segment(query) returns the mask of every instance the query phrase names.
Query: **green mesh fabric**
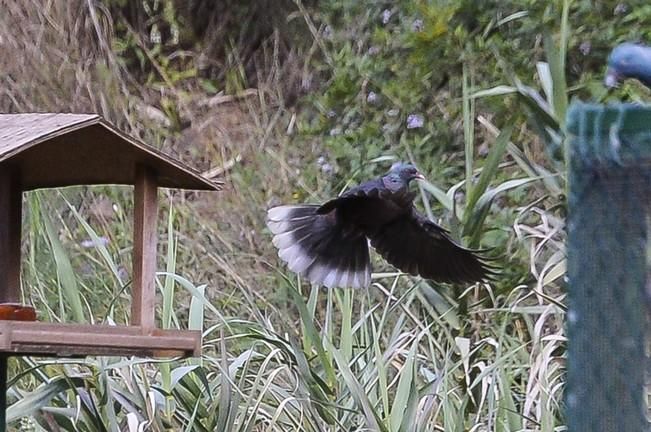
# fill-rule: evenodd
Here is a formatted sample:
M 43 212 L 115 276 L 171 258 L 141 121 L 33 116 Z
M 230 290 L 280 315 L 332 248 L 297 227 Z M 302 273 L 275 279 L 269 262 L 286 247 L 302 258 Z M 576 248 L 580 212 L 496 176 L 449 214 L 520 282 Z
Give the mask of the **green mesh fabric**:
M 576 103 L 567 114 L 570 152 L 568 243 L 569 310 L 567 315 L 568 329 L 568 358 L 566 400 L 569 431 L 641 431 L 649 429 L 645 414 L 644 385 L 645 356 L 644 349 L 645 309 L 645 285 L 647 270 L 647 209 L 651 200 L 649 189 L 651 177 L 651 108 L 626 104 L 607 106 Z

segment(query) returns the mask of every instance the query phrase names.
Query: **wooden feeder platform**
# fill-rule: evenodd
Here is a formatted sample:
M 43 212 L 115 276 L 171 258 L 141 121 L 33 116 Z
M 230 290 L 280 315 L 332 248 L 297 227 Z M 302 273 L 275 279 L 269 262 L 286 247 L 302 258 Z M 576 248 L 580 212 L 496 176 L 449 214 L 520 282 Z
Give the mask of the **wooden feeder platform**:
M 7 355 L 82 356 L 91 355 L 156 357 L 197 356 L 201 354 L 201 335 L 199 331 L 181 330 L 164 330 L 157 328 L 155 316 L 155 275 L 156 271 L 158 198 L 157 191 L 159 187 L 199 190 L 220 190 L 221 182 L 208 180 L 192 169 L 134 138 L 124 134 L 95 114 L 54 114 L 0 114 L 0 303 L 16 304 L 22 299 L 20 277 L 21 232 L 23 192 L 43 188 L 77 185 L 120 184 L 134 185 L 134 229 L 132 301 L 130 325 L 111 326 L 76 323 L 52 323 L 28 321 L 0 320 L 0 353 Z
M 19 355 L 75 357 L 91 355 L 100 356 L 175 357 L 193 357 L 201 354 L 201 335 L 199 331 L 151 329 L 147 330 L 134 326 L 118 326 L 12 321 L 0 321 L 0 352 Z

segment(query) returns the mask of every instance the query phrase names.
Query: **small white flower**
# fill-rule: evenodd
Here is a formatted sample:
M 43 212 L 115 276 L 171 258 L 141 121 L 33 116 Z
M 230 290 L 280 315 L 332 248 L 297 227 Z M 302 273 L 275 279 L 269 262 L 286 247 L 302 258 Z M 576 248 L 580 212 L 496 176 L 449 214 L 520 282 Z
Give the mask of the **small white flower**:
M 151 29 L 150 34 L 150 39 L 151 43 L 156 44 L 160 44 L 162 41 L 161 33 L 158 28 L 158 26 L 154 24 Z
M 375 92 L 371 91 L 370 91 L 367 96 L 367 102 L 371 104 L 376 103 L 378 99 L 378 95 Z

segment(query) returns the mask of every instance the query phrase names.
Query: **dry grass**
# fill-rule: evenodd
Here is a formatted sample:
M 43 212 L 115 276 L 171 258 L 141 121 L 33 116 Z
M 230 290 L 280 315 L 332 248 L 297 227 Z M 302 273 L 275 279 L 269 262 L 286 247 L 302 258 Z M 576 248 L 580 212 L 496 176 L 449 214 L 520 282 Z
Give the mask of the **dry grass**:
M 314 163 L 324 148 L 320 139 L 296 136 L 303 118 L 296 97 L 316 87 L 317 73 L 308 66 L 312 56 L 327 55 L 321 38 L 324 28 L 314 23 L 300 1 L 293 19 L 307 22 L 312 38 L 305 45 L 287 46 L 289 27 L 277 27 L 248 46 L 244 37 L 220 51 L 209 48 L 226 35 L 224 28 L 215 26 L 204 38 L 205 46 L 158 51 L 135 21 L 113 14 L 103 4 L 87 0 L 37 2 L 9 0 L 0 16 L 0 49 L 13 54 L 1 58 L 0 112 L 62 111 L 97 112 L 124 130 L 212 175 L 220 175 L 227 183 L 222 194 L 167 191 L 164 201 L 173 203 L 171 240 L 177 235 L 174 272 L 207 286 L 206 295 L 222 316 L 231 317 L 226 326 L 217 313 L 206 311 L 206 346 L 203 367 L 191 372 L 184 363 L 174 371 L 190 376 L 169 390 L 176 407 L 167 402 L 150 405 L 151 387 L 166 388 L 171 370 L 124 360 L 116 366 L 95 358 L 71 366 L 55 364 L 45 373 L 43 364 L 28 358 L 21 366 L 39 369 L 32 381 L 50 384 L 49 376 L 73 376 L 92 388 L 98 403 L 114 393 L 134 398 L 134 407 L 121 405 L 119 424 L 124 428 L 129 413 L 159 431 L 166 426 L 217 430 L 228 421 L 249 425 L 251 430 L 360 430 L 376 424 L 398 431 L 404 412 L 413 412 L 423 430 L 495 430 L 497 423 L 505 430 L 554 430 L 558 423 L 562 386 L 563 312 L 558 306 L 557 291 L 545 292 L 552 269 L 544 267 L 562 240 L 548 235 L 559 227 L 543 213 L 539 222 L 516 225 L 524 242 L 531 240 L 532 271 L 541 283 L 535 295 L 524 286 L 498 296 L 489 285 L 478 285 L 464 293 L 467 304 L 476 305 L 465 317 L 448 308 L 458 299 L 418 289 L 410 279 L 394 274 L 379 275 L 369 293 L 304 291 L 276 267 L 278 263 L 263 222 L 266 207 L 287 201 L 319 201 L 330 190 L 330 179 Z M 111 210 L 114 203 L 122 207 L 130 195 L 123 187 L 64 190 L 65 197 L 90 221 L 98 234 L 110 239 L 110 254 L 122 267 L 128 264 L 129 220 Z M 73 256 L 92 260 L 92 253 L 79 248 L 79 237 L 86 234 L 59 194 L 47 194 L 45 208 L 53 209 L 61 240 Z M 54 295 L 52 269 L 31 261 L 25 273 L 39 290 L 40 305 Z M 67 388 L 38 417 L 52 420 L 57 408 L 69 422 L 80 403 L 74 390 Z M 205 61 L 215 70 L 226 69 L 235 73 L 218 75 L 233 91 L 208 94 L 204 86 Z M 142 54 L 145 68 L 128 68 L 115 40 Z M 188 314 L 191 295 L 184 294 L 177 303 L 178 316 Z M 26 249 L 40 242 L 44 235 L 34 223 Z M 114 425 L 105 406 L 98 413 L 83 414 Z M 187 69 L 200 71 L 188 77 L 179 77 L 178 58 Z M 162 242 L 161 251 L 166 251 L 172 240 Z M 89 303 L 102 305 L 102 299 L 90 299 Z M 25 394 L 17 385 L 14 396 Z
M 189 265 L 179 270 L 209 283 L 213 290 L 211 297 L 228 297 L 233 286 L 244 286 L 262 291 L 269 281 L 270 268 L 264 257 L 273 256 L 265 237 L 262 221 L 264 210 L 271 202 L 286 198 L 275 191 L 302 189 L 302 194 L 317 195 L 310 186 L 301 184 L 296 167 L 301 166 L 309 150 L 318 153 L 318 143 L 311 150 L 292 148 L 289 140 L 296 121 L 294 112 L 285 101 L 286 92 L 295 99 L 295 89 L 305 77 L 303 64 L 297 49 L 280 48 L 283 40 L 276 29 L 266 40 L 257 41 L 257 52 L 247 45 L 224 55 L 248 57 L 251 64 L 257 65 L 255 79 L 257 87 L 230 94 L 209 95 L 199 86 L 199 77 L 172 82 L 152 54 L 153 73 L 162 83 L 151 86 L 141 86 L 124 66 L 124 61 L 113 48 L 115 18 L 99 3 L 81 0 L 68 2 L 52 1 L 46 3 L 13 1 L 7 2 L 6 13 L 0 15 L 0 41 L 3 51 L 16 54 L 0 59 L 0 67 L 4 71 L 0 108 L 1 112 L 96 112 L 128 133 L 139 137 L 205 172 L 221 172 L 227 183 L 225 191 L 219 195 L 172 192 L 181 215 L 179 231 L 186 234 L 179 262 Z M 212 29 L 205 41 L 207 45 L 217 42 L 224 32 Z M 140 39 L 136 45 L 153 52 L 154 46 Z M 174 114 L 181 118 L 182 126 L 174 125 Z M 201 265 L 197 265 L 195 254 L 202 256 Z M 166 110 L 166 105 L 173 105 L 174 111 Z M 222 59 L 210 59 L 219 65 Z M 207 53 L 198 52 L 195 59 Z

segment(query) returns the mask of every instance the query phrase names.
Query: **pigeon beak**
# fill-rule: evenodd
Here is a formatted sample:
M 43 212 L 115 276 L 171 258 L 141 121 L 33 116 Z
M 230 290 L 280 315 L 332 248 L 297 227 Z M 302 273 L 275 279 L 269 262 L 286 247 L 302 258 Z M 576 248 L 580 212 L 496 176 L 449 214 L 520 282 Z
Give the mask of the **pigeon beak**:
M 414 177 L 415 179 L 420 180 L 426 180 L 424 176 L 425 175 L 423 175 L 419 172 L 417 172 Z
M 609 67 L 606 72 L 606 75 L 604 81 L 605 86 L 609 88 L 617 87 L 619 83 L 621 76 L 615 69 Z

